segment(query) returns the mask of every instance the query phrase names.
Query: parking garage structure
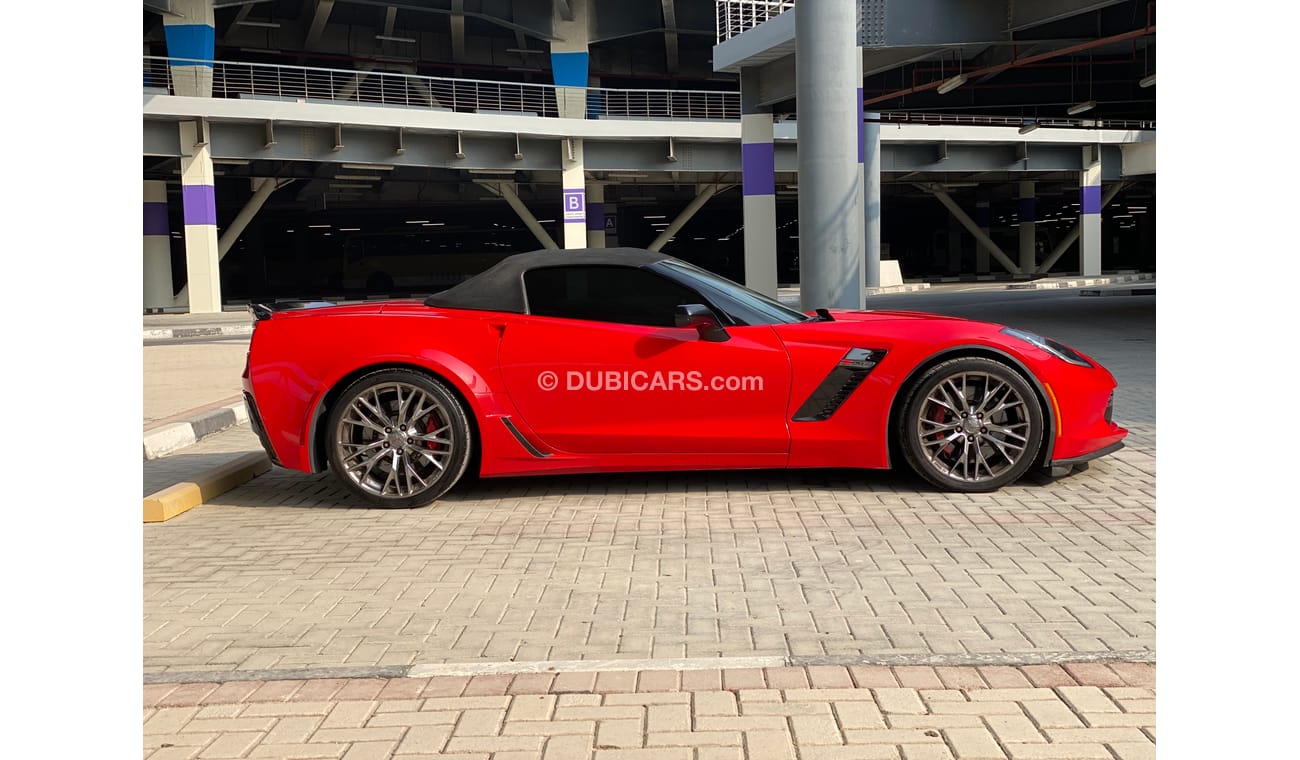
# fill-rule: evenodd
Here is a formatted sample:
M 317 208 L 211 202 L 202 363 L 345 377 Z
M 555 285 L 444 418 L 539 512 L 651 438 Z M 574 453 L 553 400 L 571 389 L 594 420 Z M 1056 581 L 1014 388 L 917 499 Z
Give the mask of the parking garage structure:
M 979 14 L 934 26 L 921 41 L 900 36 L 912 13 L 900 3 L 861 2 L 847 15 L 857 32 L 836 38 L 842 70 L 833 87 L 822 63 L 799 76 L 794 41 L 799 12 L 812 49 L 830 48 L 819 25 L 836 4 L 673 1 L 516 3 L 422 2 L 223 3 L 218 0 L 146 2 L 144 75 L 145 309 L 214 311 L 251 299 L 306 297 L 358 298 L 437 291 L 511 253 L 542 248 L 629 245 L 665 251 L 772 294 L 781 285 L 801 285 L 806 304 L 861 306 L 872 289 L 917 279 L 1013 278 L 1154 268 L 1154 87 L 1141 85 L 1155 33 L 1147 4 L 1056 2 L 1007 23 L 1007 3 L 985 3 L 1001 27 Z M 808 141 L 820 117 L 816 87 L 835 92 L 836 132 Z M 828 186 L 809 160 L 820 151 L 819 163 L 844 175 Z M 1065 73 L 1074 80 L 1094 79 L 1088 89 L 1066 87 Z M 1088 96 L 1094 105 L 1071 116 L 1075 99 Z M 952 3 L 923 2 L 934 14 Z

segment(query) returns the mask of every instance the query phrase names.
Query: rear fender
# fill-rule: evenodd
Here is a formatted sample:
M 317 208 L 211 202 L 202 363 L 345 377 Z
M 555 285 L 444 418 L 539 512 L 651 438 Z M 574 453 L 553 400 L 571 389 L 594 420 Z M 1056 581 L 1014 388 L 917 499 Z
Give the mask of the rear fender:
M 463 361 L 443 352 L 426 351 L 417 356 L 399 355 L 376 357 L 374 361 L 353 370 L 327 384 L 328 389 L 315 400 L 306 437 L 308 444 L 308 459 L 313 473 L 323 472 L 328 466 L 327 448 L 324 444 L 325 434 L 325 423 L 336 399 L 356 380 L 370 373 L 393 369 L 404 369 L 419 372 L 446 383 L 464 405 L 478 441 L 478 422 L 486 411 L 494 410 L 495 404 L 487 379 Z

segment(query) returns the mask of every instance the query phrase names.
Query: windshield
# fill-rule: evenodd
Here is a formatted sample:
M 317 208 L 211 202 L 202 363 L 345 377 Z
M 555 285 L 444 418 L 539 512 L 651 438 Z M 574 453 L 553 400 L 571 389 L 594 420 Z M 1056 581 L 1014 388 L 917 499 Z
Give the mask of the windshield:
M 809 321 L 816 319 L 784 305 L 771 298 L 707 271 L 683 262 L 672 260 L 665 260 L 654 263 L 650 267 L 700 292 L 716 307 L 726 312 L 738 322 L 749 325 L 784 324 Z

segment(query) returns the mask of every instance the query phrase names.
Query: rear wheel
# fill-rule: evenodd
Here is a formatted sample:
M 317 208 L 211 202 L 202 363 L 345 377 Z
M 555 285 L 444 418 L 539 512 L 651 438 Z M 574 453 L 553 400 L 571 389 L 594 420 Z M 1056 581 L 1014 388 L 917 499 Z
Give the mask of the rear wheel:
M 461 403 L 441 382 L 411 370 L 383 370 L 359 378 L 344 391 L 330 413 L 327 424 L 329 462 L 337 477 L 351 490 L 375 505 L 394 508 L 422 506 L 434 501 L 459 481 L 469 461 L 473 435 Z
M 910 466 L 926 480 L 942 489 L 965 492 L 992 491 L 1016 480 L 1026 472 L 1038 456 L 1044 429 L 1042 411 L 1031 387 L 1018 372 L 995 360 L 979 357 L 968 357 L 946 361 L 930 369 L 915 385 L 905 405 L 901 421 L 901 448 Z

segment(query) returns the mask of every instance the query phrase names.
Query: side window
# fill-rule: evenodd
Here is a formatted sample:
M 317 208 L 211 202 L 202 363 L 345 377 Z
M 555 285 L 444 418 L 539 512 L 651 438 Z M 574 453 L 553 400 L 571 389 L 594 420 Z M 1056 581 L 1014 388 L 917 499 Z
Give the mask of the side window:
M 647 270 L 630 267 L 608 266 L 576 266 L 536 269 L 525 272 L 524 283 L 530 313 L 535 315 L 649 326 L 670 327 L 674 325 L 675 307 L 680 304 L 701 302 L 700 296 L 693 291 Z

